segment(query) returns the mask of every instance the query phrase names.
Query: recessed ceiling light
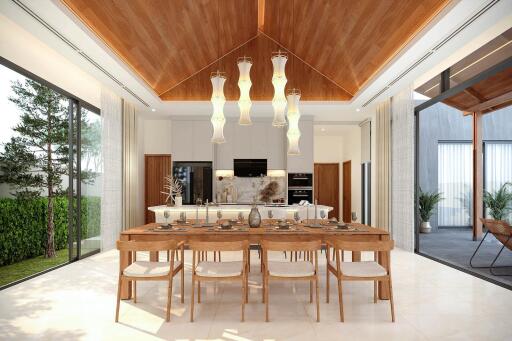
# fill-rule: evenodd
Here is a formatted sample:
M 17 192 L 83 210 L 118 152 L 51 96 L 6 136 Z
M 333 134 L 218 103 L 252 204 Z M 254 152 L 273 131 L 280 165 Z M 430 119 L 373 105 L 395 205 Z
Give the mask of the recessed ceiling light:
M 151 111 L 154 112 L 157 110 L 154 108 L 152 108 Z
M 356 112 L 360 112 L 360 108 L 356 108 Z
M 321 128 L 321 131 L 324 132 L 327 130 L 325 128 Z

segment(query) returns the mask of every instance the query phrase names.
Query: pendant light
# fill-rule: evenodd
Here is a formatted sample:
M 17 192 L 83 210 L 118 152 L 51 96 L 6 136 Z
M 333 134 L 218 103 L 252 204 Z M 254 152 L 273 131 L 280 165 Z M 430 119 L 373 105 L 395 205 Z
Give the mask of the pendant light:
M 273 53 L 271 59 L 273 66 L 273 73 L 272 82 L 274 89 L 274 96 L 272 100 L 272 104 L 274 112 L 274 116 L 273 120 L 272 125 L 276 127 L 282 127 L 286 125 L 285 113 L 286 105 L 285 88 L 287 81 L 285 73 L 285 68 L 288 57 L 287 57 L 286 53 L 279 51 Z
M 223 112 L 225 101 L 225 97 L 223 91 L 223 89 L 226 78 L 225 74 L 219 71 L 216 72 L 211 74 L 210 80 L 211 80 L 213 90 L 211 100 L 213 108 L 213 113 L 211 118 L 211 122 L 213 127 L 213 134 L 211 142 L 219 144 L 226 142 L 223 134 L 223 130 L 226 120 Z
M 301 94 L 299 89 L 290 89 L 287 95 L 288 107 L 287 117 L 288 119 L 288 129 L 287 133 L 288 143 L 288 155 L 300 155 L 299 141 L 301 134 L 299 127 L 299 121 L 300 117 L 299 104 Z
M 250 125 L 252 124 L 250 115 L 250 111 L 252 104 L 250 97 L 250 90 L 252 83 L 250 77 L 250 70 L 252 66 L 252 59 L 246 56 L 239 58 L 237 62 L 239 70 L 239 79 L 238 84 L 240 91 L 240 96 L 238 104 L 240 111 L 239 125 Z
M 217 68 L 217 71 L 211 74 L 210 78 L 212 85 L 212 95 L 211 99 L 213 110 L 211 121 L 213 128 L 213 133 L 211 142 L 217 144 L 224 143 L 225 139 L 223 134 L 223 130 L 226 120 L 224 114 L 224 106 L 225 102 L 224 89 L 224 84 L 226 80 L 226 76 L 225 73 L 221 72 Z M 219 0 L 217 1 L 218 10 L 218 24 L 217 28 L 218 32 L 218 45 L 218 67 L 220 63 L 220 11 Z
M 299 127 L 299 121 L 300 117 L 299 104 L 301 93 L 299 89 L 293 88 L 289 90 L 287 95 L 288 107 L 287 117 L 288 121 L 288 129 L 287 133 L 288 143 L 288 155 L 300 155 L 299 141 L 301 134 Z M 292 46 L 293 48 L 294 36 L 294 0 L 292 2 Z M 292 78 L 292 84 L 296 83 L 294 79 L 296 77 L 295 70 L 295 57 L 293 57 L 292 62 L 292 73 L 294 78 Z

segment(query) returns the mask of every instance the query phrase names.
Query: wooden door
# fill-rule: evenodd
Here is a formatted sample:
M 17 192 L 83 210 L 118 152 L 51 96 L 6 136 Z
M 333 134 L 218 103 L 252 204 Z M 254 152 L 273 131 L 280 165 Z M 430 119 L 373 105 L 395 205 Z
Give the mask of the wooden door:
M 329 214 L 329 218 L 334 217 L 339 218 L 339 163 L 314 163 L 314 198 L 318 200 L 318 204 L 325 205 L 333 207 L 333 210 Z
M 164 189 L 164 177 L 171 175 L 172 168 L 171 167 L 171 155 L 169 154 L 150 155 L 146 154 L 145 157 L 145 224 L 155 222 L 155 214 L 147 209 L 148 207 L 166 204 L 165 203 L 166 195 L 161 193 Z
M 343 209 L 343 222 L 351 222 L 352 211 L 351 204 L 351 161 L 343 162 L 343 201 L 342 205 Z

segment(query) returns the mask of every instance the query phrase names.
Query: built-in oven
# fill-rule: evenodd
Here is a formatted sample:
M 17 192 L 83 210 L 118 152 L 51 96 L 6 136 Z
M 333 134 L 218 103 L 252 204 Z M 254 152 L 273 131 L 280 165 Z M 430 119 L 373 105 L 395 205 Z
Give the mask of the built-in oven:
M 288 173 L 288 187 L 308 187 L 312 188 L 313 184 L 313 174 L 309 173 Z
M 299 204 L 302 200 L 306 200 L 310 203 L 314 202 L 313 201 L 313 193 L 312 189 L 306 188 L 294 188 L 290 189 L 289 187 L 288 194 L 288 205 Z

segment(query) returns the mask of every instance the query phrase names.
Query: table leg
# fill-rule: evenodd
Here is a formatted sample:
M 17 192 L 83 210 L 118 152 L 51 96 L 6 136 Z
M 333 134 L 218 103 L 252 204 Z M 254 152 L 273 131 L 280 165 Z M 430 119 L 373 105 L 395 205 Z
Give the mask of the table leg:
M 360 262 L 361 260 L 361 251 L 352 251 L 352 262 Z
M 121 285 L 121 294 L 120 298 L 124 300 L 129 299 L 131 299 L 132 289 L 132 285 L 131 281 L 122 281 L 120 285 Z M 120 267 L 122 271 L 132 263 L 132 256 L 131 252 L 126 251 L 122 251 L 121 253 L 120 251 Z M 127 241 L 129 240 L 129 236 L 125 235 L 121 235 L 119 239 L 123 241 Z
M 389 295 L 389 282 L 379 281 L 378 288 L 378 295 L 381 300 L 389 300 L 390 296 Z M 387 269 L 389 265 L 389 261 L 388 253 L 386 252 L 378 252 L 378 263 L 382 266 Z M 389 235 L 382 235 L 380 240 L 389 240 Z

